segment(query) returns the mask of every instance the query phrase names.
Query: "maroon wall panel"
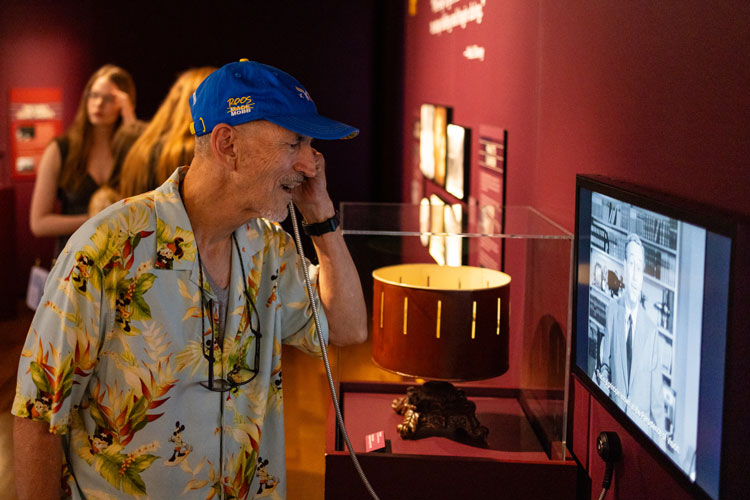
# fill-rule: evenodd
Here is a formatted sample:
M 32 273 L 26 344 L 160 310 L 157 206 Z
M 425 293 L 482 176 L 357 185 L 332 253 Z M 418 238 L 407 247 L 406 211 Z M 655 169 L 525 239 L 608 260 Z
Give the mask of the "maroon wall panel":
M 750 150 L 746 127 L 750 116 L 750 95 L 747 91 L 750 69 L 740 48 L 750 45 L 750 3 L 739 1 L 708 3 L 697 0 L 678 2 L 542 1 L 540 21 L 538 161 L 534 167 L 533 182 L 535 189 L 530 202 L 572 229 L 574 200 L 574 174 L 587 172 L 607 175 L 750 214 L 747 160 Z
M 473 21 L 438 35 L 429 33 L 430 22 L 480 2 L 460 0 L 441 12 L 430 8 L 441 2 L 417 1 L 416 15 L 406 14 L 403 197 L 409 202 L 415 161 L 412 131 L 421 103 L 435 103 L 453 107 L 453 122 L 476 129 L 481 123 L 508 129 L 507 204 L 530 205 L 571 231 L 574 226 L 575 175 L 579 172 L 608 175 L 743 214 L 750 214 L 750 192 L 748 124 L 750 120 L 750 66 L 741 47 L 750 46 L 750 3 L 738 0 L 710 4 L 699 0 L 676 2 L 623 2 L 615 0 L 553 0 L 485 2 L 481 24 Z M 578 384 L 574 384 L 573 449 L 583 465 L 589 467 L 592 497 L 599 495 L 603 469 L 591 439 L 603 430 L 615 430 L 624 436 L 624 454 L 633 467 L 619 467 L 619 476 L 608 498 L 686 498 L 684 491 Z M 485 48 L 485 61 L 469 60 L 462 55 L 466 47 L 474 44 Z M 471 147 L 476 155 L 476 134 Z M 472 171 L 478 167 L 472 157 Z
M 572 410 L 574 417 L 572 424 L 569 428 L 573 433 L 573 437 L 571 445 L 571 450 L 582 466 L 588 468 L 589 457 L 588 452 L 588 442 L 590 403 L 591 398 L 590 395 L 579 381 L 572 376 L 571 385 Z
M 29 231 L 28 216 L 33 180 L 11 181 L 9 160 L 8 113 L 8 92 L 11 87 L 60 87 L 63 92 L 63 126 L 71 123 L 85 84 L 91 73 L 105 63 L 118 64 L 132 73 L 137 87 L 137 116 L 142 119 L 150 119 L 178 74 L 191 67 L 207 65 L 219 66 L 233 60 L 246 57 L 278 66 L 290 72 L 306 85 L 322 113 L 359 127 L 362 133 L 353 141 L 322 141 L 318 146 L 325 155 L 329 169 L 328 186 L 334 202 L 367 200 L 370 195 L 373 129 L 376 125 L 372 115 L 376 47 L 375 0 L 360 2 L 320 1 L 313 10 L 304 2 L 253 2 L 251 6 L 245 0 L 228 0 L 218 7 L 212 4 L 197 4 L 186 7 L 174 2 L 158 3 L 139 0 L 122 5 L 105 2 L 61 2 L 53 0 L 36 0 L 32 2 L 0 2 L 0 176 L 0 186 L 13 183 L 15 204 L 15 225 L 16 265 L 8 266 L 17 274 L 12 279 L 25 284 L 30 266 L 38 256 L 47 265 L 52 257 L 52 240 L 34 238 Z M 227 29 L 227 19 L 240 15 L 252 19 L 252 29 Z M 194 21 L 201 19 L 199 30 Z
M 623 430 L 612 416 L 592 399 L 590 418 L 590 432 L 589 439 L 591 443 L 595 443 L 598 435 L 601 431 L 616 431 L 621 439 L 623 451 L 622 459 L 615 465 L 612 484 L 606 498 L 611 499 L 685 500 L 691 499 L 692 495 L 684 492 L 672 476 L 663 470 L 657 461 L 647 453 L 642 450 L 637 442 Z M 599 499 L 605 465 L 598 455 L 594 446 L 589 449 L 589 474 L 592 480 L 591 491 L 591 500 Z
M 13 234 L 14 226 L 14 207 L 13 202 L 14 194 L 11 186 L 0 186 L 0 231 L 6 236 L 5 241 L 8 241 L 7 235 Z M 15 303 L 15 290 L 7 286 L 3 286 L 0 290 L 0 320 L 7 319 L 14 316 L 16 312 Z M 0 262 L 13 262 L 15 258 L 15 246 L 6 244 L 0 246 Z M 13 283 L 14 267 L 5 265 L 1 267 L 2 283 Z
M 433 13 L 427 1 L 418 2 L 417 16 L 406 15 L 404 114 L 404 166 L 407 177 L 414 165 L 413 152 L 411 148 L 414 120 L 419 118 L 419 108 L 422 103 L 442 104 L 453 108 L 453 123 L 472 128 L 474 152 L 478 143 L 478 129 L 481 124 L 509 129 L 509 180 L 516 188 L 509 194 L 509 204 L 526 204 L 531 186 L 527 184 L 525 174 L 534 163 L 536 74 L 538 8 L 535 3 L 522 0 L 501 2 L 487 2 L 483 9 L 482 23 L 468 22 L 465 28 L 457 27 L 450 32 L 430 35 L 430 22 L 440 19 L 442 12 Z M 484 60 L 466 58 L 463 54 L 469 45 L 485 47 Z M 404 182 L 404 200 L 410 200 L 410 182 Z M 479 167 L 473 155 L 471 168 L 475 170 Z M 464 7 L 471 2 L 464 1 L 454 8 Z
M 750 114 L 750 96 L 745 89 L 750 73 L 737 48 L 750 43 L 748 24 L 750 13 L 747 2 L 730 2 L 708 5 L 703 2 L 640 2 L 636 4 L 610 1 L 570 2 L 544 1 L 540 12 L 539 115 L 537 162 L 533 169 L 534 190 L 530 203 L 571 229 L 573 225 L 575 174 L 587 172 L 608 175 L 734 211 L 750 214 L 747 125 Z M 592 499 L 600 493 L 603 468 L 595 449 L 595 437 L 603 430 L 616 430 L 622 437 L 626 464 L 615 471 L 621 475 L 609 495 L 612 499 L 642 498 L 647 499 L 688 498 L 678 484 L 592 399 L 588 450 L 589 474 L 592 480 Z M 574 414 L 575 449 L 580 449 L 582 427 Z
M 9 119 L 8 110 L 9 88 L 59 87 L 63 90 L 63 123 L 67 126 L 72 120 L 78 105 L 81 91 L 89 74 L 90 54 L 85 27 L 90 20 L 83 11 L 66 9 L 64 5 L 56 3 L 46 3 L 39 5 L 4 2 L 0 26 L 0 108 L 3 112 L 0 118 L 0 156 L 4 157 L 5 169 L 0 172 L 0 182 L 10 182 Z M 22 285 L 15 289 L 19 296 L 25 293 L 29 269 L 37 258 L 46 266 L 50 266 L 53 250 L 53 239 L 35 238 L 30 232 L 28 218 L 33 179 L 13 180 L 15 230 L 14 237 L 6 240 L 7 244 L 14 244 L 15 264 L 7 267 L 13 282 Z
M 466 23 L 465 28 L 456 25 L 451 31 L 429 32 L 444 15 L 480 2 L 460 2 L 452 8 L 433 11 L 430 2 L 418 2 L 416 15 L 406 14 L 404 85 L 404 171 L 403 196 L 406 202 L 412 201 L 412 180 L 414 170 L 419 168 L 413 147 L 416 143 L 413 136 L 414 124 L 419 118 L 421 103 L 441 104 L 453 109 L 452 122 L 472 129 L 471 171 L 476 172 L 479 168 L 476 152 L 479 141 L 479 127 L 486 126 L 509 130 L 507 158 L 509 185 L 515 181 L 516 190 L 508 192 L 508 203 L 514 205 L 528 204 L 530 188 L 525 181 L 525 174 L 534 164 L 535 110 L 528 108 L 535 103 L 536 62 L 538 10 L 532 3 L 520 0 L 505 2 L 487 2 L 481 9 L 481 18 Z M 511 356 L 511 369 L 498 383 L 517 388 L 521 359 Z M 467 47 L 474 45 L 485 48 L 484 59 L 470 59 L 464 56 Z M 472 176 L 473 185 L 469 186 L 469 196 L 476 197 L 477 189 L 476 176 Z M 435 187 L 428 180 L 422 194 L 434 193 Z M 524 311 L 523 302 L 514 299 L 513 311 Z M 519 345 L 520 339 L 510 338 L 511 347 Z M 514 314 L 511 321 L 520 321 L 522 314 Z M 556 318 L 564 325 L 567 318 Z

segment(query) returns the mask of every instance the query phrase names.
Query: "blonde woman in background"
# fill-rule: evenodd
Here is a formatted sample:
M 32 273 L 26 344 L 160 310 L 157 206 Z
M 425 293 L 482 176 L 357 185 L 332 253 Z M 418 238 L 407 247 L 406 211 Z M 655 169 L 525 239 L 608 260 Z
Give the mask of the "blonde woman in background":
M 119 197 L 124 198 L 152 190 L 161 185 L 177 167 L 189 164 L 193 158 L 194 148 L 194 139 L 188 127 L 192 120 L 190 112 L 189 99 L 199 84 L 217 68 L 211 67 L 201 67 L 187 70 L 178 77 L 162 104 L 151 121 L 129 151 L 122 168 Z
M 45 150 L 40 162 L 32 195 L 29 222 L 32 233 L 39 237 L 58 237 L 56 253 L 61 251 L 67 239 L 88 217 L 88 204 L 93 193 L 100 187 L 116 182 L 121 162 L 118 158 L 131 142 L 126 138 L 137 133 L 138 124 L 135 113 L 135 84 L 130 74 L 122 68 L 108 64 L 97 70 L 88 81 L 73 122 L 63 135 L 52 141 Z M 54 210 L 59 199 L 60 213 Z

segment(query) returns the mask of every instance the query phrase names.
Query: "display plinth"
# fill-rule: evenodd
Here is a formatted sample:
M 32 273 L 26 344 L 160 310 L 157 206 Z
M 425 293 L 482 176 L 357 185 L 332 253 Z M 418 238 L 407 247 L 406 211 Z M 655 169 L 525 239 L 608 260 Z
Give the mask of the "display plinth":
M 487 448 L 474 447 L 440 437 L 431 437 L 418 440 L 403 440 L 395 429 L 402 417 L 392 410 L 391 401 L 406 390 L 407 383 L 342 382 L 340 386 L 340 404 L 352 445 L 371 485 L 380 498 L 428 499 L 433 500 L 464 498 L 506 498 L 534 500 L 544 498 L 575 499 L 577 467 L 573 460 L 550 460 L 529 421 L 517 390 L 487 387 L 461 386 L 477 407 L 477 418 L 490 429 Z M 326 445 L 325 500 L 352 500 L 370 498 L 355 470 L 338 430 L 332 405 L 329 410 Z M 365 452 L 366 436 L 381 430 L 390 443 L 390 452 Z
M 366 344 L 333 349 L 333 369 L 341 382 L 340 393 L 345 422 L 356 454 L 373 488 L 381 499 L 404 499 L 509 498 L 518 499 L 575 498 L 578 468 L 569 455 L 566 441 L 568 361 L 572 244 L 572 235 L 531 207 L 490 207 L 469 203 L 447 207 L 404 204 L 341 203 L 340 212 L 344 237 L 360 276 L 370 317 L 380 319 L 380 302 L 374 297 L 373 270 L 401 264 L 432 264 L 482 267 L 511 275 L 510 297 L 501 301 L 508 309 L 502 309 L 500 335 L 507 356 L 497 356 L 497 363 L 507 362 L 507 370 L 499 377 L 456 384 L 476 406 L 476 419 L 489 429 L 486 448 L 475 447 L 438 436 L 415 440 L 403 440 L 396 430 L 405 417 L 395 412 L 390 404 L 418 382 L 379 368 L 372 362 L 375 345 L 373 330 Z M 330 411 L 326 452 L 326 499 L 370 499 L 342 442 L 336 442 L 335 416 Z M 365 451 L 365 436 L 382 431 L 391 445 L 388 453 Z M 412 316 L 416 303 L 409 297 L 408 317 L 399 309 L 409 328 L 407 335 L 423 335 L 427 330 L 413 331 L 418 322 Z M 477 339 L 489 328 L 497 336 L 497 298 L 490 327 L 477 320 Z M 415 358 L 432 360 L 437 367 L 439 352 L 413 348 Z M 444 338 L 449 299 L 442 299 L 440 339 Z M 473 320 L 473 310 L 468 313 L 451 313 L 450 321 Z M 465 356 L 464 364 L 481 363 L 473 356 Z M 427 334 L 438 337 L 435 326 Z

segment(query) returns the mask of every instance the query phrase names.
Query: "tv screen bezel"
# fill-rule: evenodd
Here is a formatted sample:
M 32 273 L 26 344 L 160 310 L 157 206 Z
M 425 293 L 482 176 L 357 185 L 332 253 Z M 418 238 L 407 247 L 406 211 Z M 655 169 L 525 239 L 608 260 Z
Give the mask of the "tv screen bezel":
M 571 371 L 588 391 L 621 426 L 687 491 L 695 498 L 714 500 L 712 496 L 707 492 L 682 469 L 629 417 L 614 402 L 577 362 L 578 320 L 579 254 L 581 189 L 611 197 L 705 229 L 730 239 L 729 283 L 727 316 L 727 338 L 731 332 L 733 291 L 735 287 L 733 271 L 736 267 L 737 251 L 737 230 L 740 218 L 715 208 L 655 191 L 651 189 L 603 176 L 578 174 L 576 178 L 575 214 L 571 322 Z M 726 447 L 728 427 L 726 423 L 727 412 L 722 410 L 721 459 L 718 488 L 719 498 L 723 498 L 725 478 Z M 731 342 L 726 338 L 725 369 L 723 380 L 724 394 L 722 405 L 726 409 L 728 397 L 727 384 L 731 372 L 727 370 L 727 362 Z M 588 329 L 588 314 L 585 319 Z

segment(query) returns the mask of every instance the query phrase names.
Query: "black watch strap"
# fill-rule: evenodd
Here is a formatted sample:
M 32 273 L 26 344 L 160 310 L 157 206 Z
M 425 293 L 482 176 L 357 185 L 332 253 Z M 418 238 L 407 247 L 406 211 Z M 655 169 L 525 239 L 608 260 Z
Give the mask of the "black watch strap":
M 340 226 L 339 213 L 337 209 L 334 216 L 324 221 L 310 224 L 303 222 L 302 225 L 303 232 L 308 236 L 320 236 L 329 232 L 335 231 Z

